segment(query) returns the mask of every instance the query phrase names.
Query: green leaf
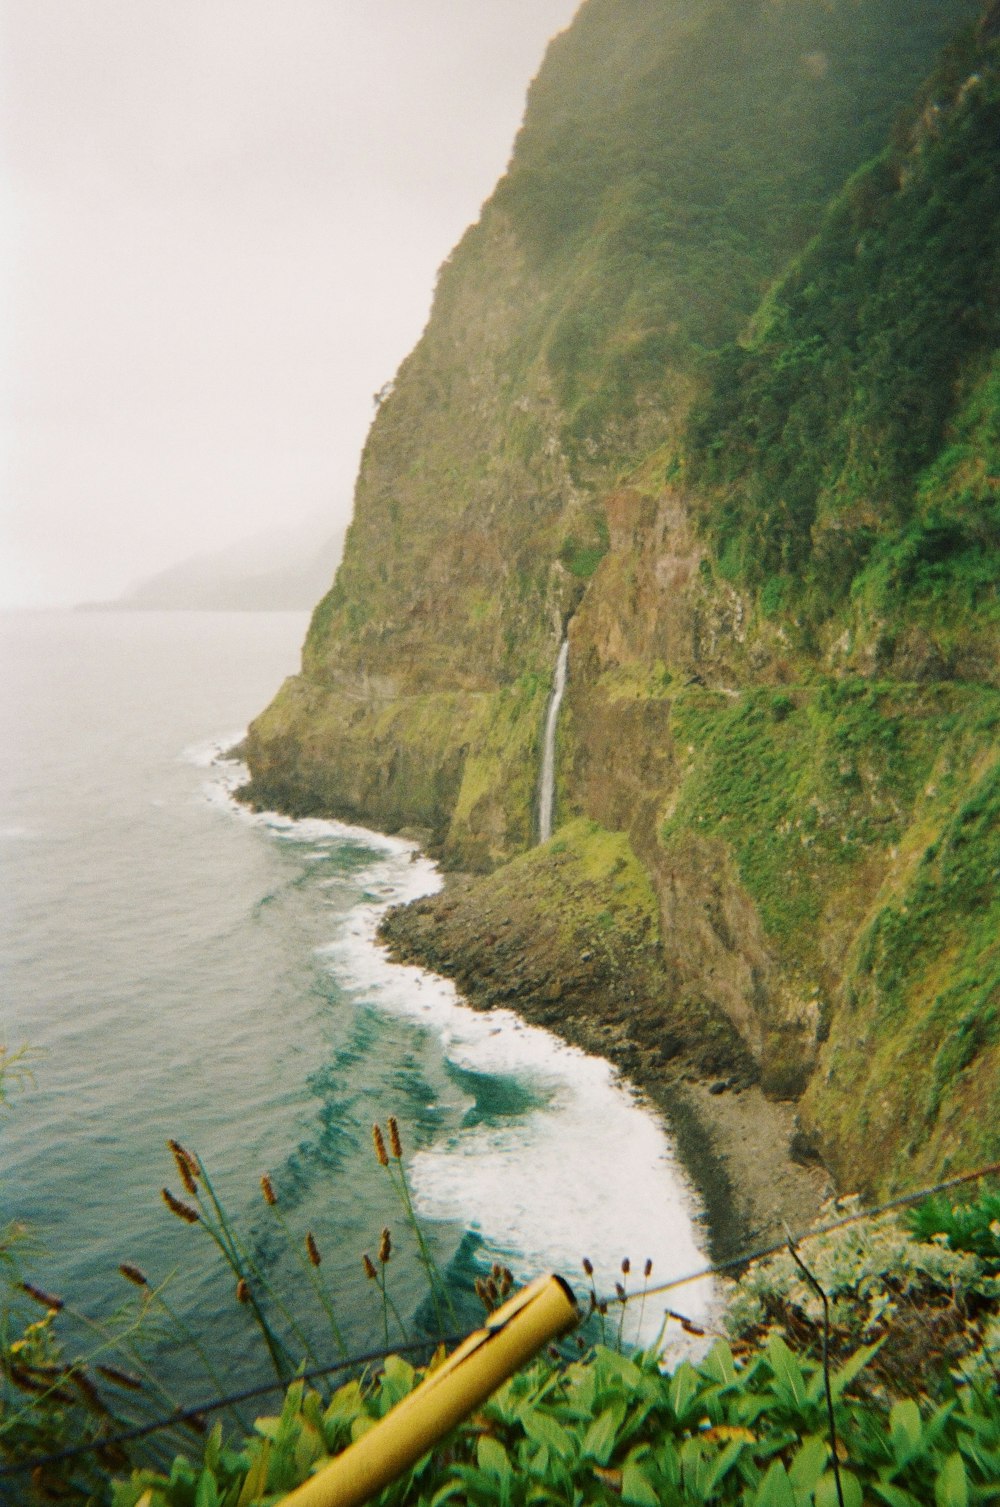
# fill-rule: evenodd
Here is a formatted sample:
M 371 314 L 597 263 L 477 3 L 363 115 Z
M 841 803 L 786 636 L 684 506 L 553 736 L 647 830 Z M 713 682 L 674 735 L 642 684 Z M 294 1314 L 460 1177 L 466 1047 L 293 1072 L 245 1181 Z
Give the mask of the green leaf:
M 382 1392 L 387 1395 L 391 1406 L 413 1391 L 415 1376 L 414 1368 L 404 1359 L 395 1355 L 389 1355 L 384 1362 L 384 1374 L 381 1385 Z
M 355 1380 L 337 1389 L 331 1399 L 324 1416 L 325 1421 L 329 1423 L 340 1420 L 349 1421 L 365 1411 L 364 1398 L 360 1384 Z
M 679 1485 L 682 1479 L 681 1456 L 672 1440 L 666 1439 L 658 1448 L 655 1456 L 656 1464 L 662 1478 L 670 1485 Z
M 731 1349 L 723 1340 L 717 1340 L 700 1364 L 701 1372 L 712 1380 L 726 1386 L 739 1384 L 740 1378 L 736 1369 Z
M 897 1465 L 901 1466 L 913 1458 L 920 1450 L 923 1428 L 918 1405 L 911 1398 L 894 1403 L 890 1413 L 890 1436 Z
M 793 1489 L 784 1466 L 780 1461 L 773 1461 L 754 1499 L 754 1507 L 797 1507 Z
M 728 1472 L 746 1445 L 744 1440 L 731 1440 L 715 1459 L 699 1482 L 703 1494 L 707 1500 L 716 1486 Z
M 830 1471 L 820 1479 L 815 1490 L 814 1502 L 816 1507 L 840 1507 L 834 1472 Z M 861 1486 L 856 1477 L 851 1472 L 841 1469 L 840 1480 L 843 1493 L 844 1507 L 863 1507 L 863 1495 Z
M 935 1481 L 935 1501 L 938 1507 L 969 1507 L 969 1489 L 965 1466 L 961 1454 L 955 1452 L 948 1456 Z
M 466 1496 L 466 1486 L 464 1480 L 457 1480 L 448 1483 L 431 1497 L 431 1507 L 439 1507 L 443 1503 L 455 1497 Z
M 636 1460 L 629 1458 L 626 1462 L 623 1470 L 621 1495 L 623 1501 L 634 1504 L 638 1507 L 660 1507 L 660 1497 L 647 1473 Z
M 829 1448 L 827 1440 L 818 1436 L 812 1436 L 805 1440 L 793 1458 L 789 1472 L 789 1476 L 793 1486 L 798 1490 L 812 1492 L 824 1471 L 829 1457 Z
M 670 1402 L 674 1412 L 680 1419 L 684 1416 L 692 1399 L 698 1391 L 698 1377 L 692 1366 L 686 1360 L 676 1370 L 671 1378 L 670 1389 Z
M 788 1390 L 795 1402 L 800 1408 L 806 1400 L 807 1394 L 802 1371 L 798 1361 L 780 1335 L 774 1334 L 769 1339 L 766 1346 L 768 1359 L 776 1378 L 782 1386 Z
M 556 1420 L 541 1411 L 528 1407 L 522 1407 L 519 1417 L 526 1434 L 533 1440 L 550 1448 L 559 1456 L 566 1457 L 573 1453 L 573 1438 Z
M 606 1409 L 589 1425 L 583 1441 L 582 1452 L 584 1457 L 594 1459 L 599 1465 L 606 1465 L 610 1457 L 627 1410 L 625 1401 L 621 1401 Z
M 279 1422 L 281 1432 L 287 1434 L 291 1429 L 299 1414 L 305 1383 L 301 1380 L 297 1380 L 290 1385 L 286 1394 Z
M 507 1480 L 512 1475 L 512 1465 L 506 1449 L 499 1441 L 487 1434 L 479 1437 L 477 1445 L 477 1462 L 482 1472 Z
M 629 1394 L 639 1393 L 644 1389 L 645 1378 L 640 1368 L 628 1358 L 613 1351 L 602 1348 L 596 1352 L 595 1365 L 600 1387 L 604 1389 L 609 1387 L 615 1391 L 625 1390 Z
M 883 1482 L 871 1482 L 868 1488 L 872 1491 L 891 1507 L 921 1507 L 920 1503 L 908 1492 L 896 1486 Z
M 302 1415 L 313 1428 L 322 1432 L 323 1424 L 323 1406 L 321 1396 L 316 1392 L 310 1389 L 304 1396 L 302 1408 Z
M 205 1467 L 214 1474 L 218 1470 L 222 1443 L 222 1425 L 219 1421 L 213 1428 L 205 1445 L 204 1460 Z
M 219 1507 L 220 1499 L 214 1476 L 210 1470 L 204 1469 L 200 1476 L 194 1499 L 194 1507 Z
M 840 1367 L 831 1375 L 831 1391 L 834 1399 L 839 1399 L 844 1390 L 857 1376 L 881 1347 L 883 1341 L 879 1340 L 876 1344 L 861 1347 Z

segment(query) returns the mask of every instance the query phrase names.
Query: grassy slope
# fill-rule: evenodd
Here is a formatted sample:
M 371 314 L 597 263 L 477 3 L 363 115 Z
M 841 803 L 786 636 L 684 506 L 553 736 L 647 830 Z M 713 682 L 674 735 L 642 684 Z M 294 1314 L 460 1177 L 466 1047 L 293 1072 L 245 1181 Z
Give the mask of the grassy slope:
M 802 1108 L 821 1147 L 846 1178 L 877 1186 L 1000 1154 L 995 1082 L 1000 1059 L 998 938 L 997 668 L 1000 663 L 1000 417 L 997 352 L 1000 335 L 1000 195 L 1000 94 L 995 46 L 979 51 L 968 38 L 950 53 L 888 152 L 853 180 L 828 215 L 823 231 L 767 300 L 745 346 L 730 348 L 692 426 L 689 475 L 701 489 L 701 529 L 718 575 L 744 591 L 758 622 L 782 632 L 798 687 L 763 688 L 728 706 L 703 694 L 694 698 L 699 756 L 663 836 L 668 845 L 684 822 L 724 833 L 787 979 L 820 1003 L 814 1040 L 800 1039 L 804 1069 L 819 1061 Z
M 894 145 L 855 177 L 829 210 L 821 233 L 776 287 L 754 322 L 748 344 L 730 347 L 718 361 L 711 391 L 696 415 L 690 450 L 690 479 L 705 493 L 704 530 L 724 577 L 759 589 L 763 607 L 776 615 L 791 608 L 814 626 L 845 617 L 841 605 L 852 599 L 851 630 L 867 644 L 880 635 L 883 664 L 915 656 L 917 629 L 935 652 L 937 672 L 981 675 L 994 671 L 1000 644 L 994 561 L 1000 538 L 996 475 L 1000 391 L 995 356 L 1000 339 L 1000 87 L 994 62 L 967 38 L 950 51 Z

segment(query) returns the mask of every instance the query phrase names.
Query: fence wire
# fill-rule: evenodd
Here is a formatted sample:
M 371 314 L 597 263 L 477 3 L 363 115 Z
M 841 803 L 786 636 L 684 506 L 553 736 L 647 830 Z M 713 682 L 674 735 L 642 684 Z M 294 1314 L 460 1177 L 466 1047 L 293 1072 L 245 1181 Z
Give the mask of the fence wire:
M 0 1466 L 0 1482 L 85 1455 L 114 1450 L 159 1432 L 197 1423 L 209 1415 L 257 1398 L 285 1391 L 296 1381 L 309 1382 L 340 1373 L 380 1364 L 391 1355 L 431 1352 L 440 1345 L 453 1346 L 466 1338 L 465 1334 L 454 1334 L 435 1339 L 428 1338 L 350 1356 L 324 1367 L 313 1368 L 292 1379 L 271 1382 L 224 1395 L 220 1395 L 149 1422 L 41 1456 Z M 993 1176 L 1000 1176 L 1000 1161 L 871 1206 L 854 1211 L 766 1247 L 759 1247 L 627 1295 L 617 1291 L 600 1301 L 605 1307 L 660 1295 L 712 1276 L 725 1276 L 744 1269 L 750 1264 L 785 1252 L 818 1237 L 912 1205 L 926 1199 Z

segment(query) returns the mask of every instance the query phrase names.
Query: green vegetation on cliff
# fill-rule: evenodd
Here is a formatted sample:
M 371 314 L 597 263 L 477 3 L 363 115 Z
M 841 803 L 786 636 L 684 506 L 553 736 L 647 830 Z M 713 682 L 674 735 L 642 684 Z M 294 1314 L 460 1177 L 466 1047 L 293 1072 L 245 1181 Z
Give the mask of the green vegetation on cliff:
M 580 467 L 597 449 L 597 464 L 636 458 L 634 422 L 644 404 L 662 408 L 665 372 L 697 363 L 700 353 L 732 339 L 794 247 L 809 239 L 832 189 L 880 146 L 896 113 L 969 6 L 942 6 L 933 0 L 904 4 L 749 3 L 736 7 L 714 0 L 650 5 L 647 0 L 589 1 L 570 30 L 557 40 L 533 89 L 510 171 L 499 187 L 493 204 L 508 214 L 533 266 L 543 267 L 552 290 L 542 315 L 550 321 L 544 353 L 565 416 L 564 441 Z
M 799 600 L 814 619 L 828 616 L 852 587 L 875 613 L 895 621 L 915 610 L 940 630 L 982 608 L 995 635 L 997 621 L 996 551 L 1000 545 L 1000 506 L 996 486 L 998 386 L 994 355 L 1000 339 L 1000 82 L 968 38 L 950 53 L 889 150 L 853 178 L 828 212 L 821 232 L 771 294 L 753 324 L 747 344 L 727 348 L 693 426 L 690 479 L 708 493 L 705 529 L 724 576 L 760 588 L 769 611 Z
M 601 495 L 619 470 L 678 432 L 708 350 L 735 336 L 792 250 L 807 243 L 832 192 L 873 152 L 957 23 L 975 14 L 975 0 L 871 0 L 863 6 L 814 0 L 729 6 L 715 0 L 647 4 L 632 0 L 587 0 L 572 27 L 554 41 L 534 85 L 509 171 L 442 271 L 429 326 L 379 410 L 363 455 L 353 521 L 336 583 L 315 613 L 302 660 L 308 695 L 290 685 L 251 730 L 250 755 L 257 797 L 398 826 L 413 778 L 399 783 L 379 727 L 384 704 L 395 703 L 393 742 L 403 766 L 436 766 L 444 803 L 415 799 L 411 819 L 429 827 L 448 861 L 482 867 L 524 844 L 523 785 L 503 758 L 488 758 L 475 728 L 452 737 L 454 692 L 491 696 L 526 673 L 549 679 L 561 632 L 609 548 Z M 522 760 L 531 757 L 543 710 L 525 700 L 515 738 Z M 472 791 L 459 795 L 462 762 L 471 749 L 479 755 Z M 314 732 L 319 723 L 341 728 L 322 748 Z M 355 776 L 373 748 L 371 780 Z M 423 697 L 442 697 L 435 716 Z
M 874 1188 L 997 1151 L 996 773 L 1000 555 L 1000 8 L 974 0 L 758 0 L 735 8 L 710 0 L 587 0 L 539 72 L 507 175 L 442 271 L 430 325 L 380 410 L 365 451 L 343 567 L 311 626 L 302 668 L 250 731 L 251 796 L 385 826 L 422 825 L 446 864 L 485 874 L 453 912 L 427 912 L 417 950 L 491 1003 L 503 951 L 492 921 L 514 908 L 519 970 L 504 997 L 626 1060 L 630 1013 L 648 1054 L 657 1046 L 721 1072 L 799 1101 L 802 1135 L 842 1180 Z M 556 840 L 529 856 L 541 729 L 558 642 L 569 631 L 569 681 L 559 729 Z M 617 840 L 648 882 L 649 945 L 635 946 L 632 910 L 609 878 L 579 883 L 585 854 Z M 574 914 L 628 959 L 634 998 L 604 971 L 602 948 L 568 940 Z

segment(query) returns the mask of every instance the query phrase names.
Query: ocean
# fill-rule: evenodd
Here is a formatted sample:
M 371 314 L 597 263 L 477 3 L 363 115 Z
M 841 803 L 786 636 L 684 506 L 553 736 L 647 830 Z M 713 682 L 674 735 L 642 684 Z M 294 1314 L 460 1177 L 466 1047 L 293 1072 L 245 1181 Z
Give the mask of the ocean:
M 137 1263 L 221 1363 L 227 1385 L 253 1385 L 268 1369 L 250 1315 L 206 1233 L 169 1213 L 160 1188 L 184 1197 L 166 1141 L 174 1136 L 200 1158 L 264 1278 L 288 1303 L 316 1358 L 330 1356 L 330 1333 L 300 1261 L 306 1232 L 312 1232 L 348 1349 L 369 1349 L 383 1340 L 382 1300 L 361 1267 L 388 1225 L 394 1234 L 388 1288 L 408 1330 L 429 1323 L 426 1289 L 414 1241 L 371 1144 L 371 1123 L 398 1117 L 414 1202 L 436 1264 L 462 1294 L 461 1316 L 473 1315 L 472 1283 L 498 1260 L 520 1279 L 554 1268 L 585 1292 L 581 1258 L 591 1259 L 602 1291 L 611 1291 L 627 1255 L 635 1275 L 649 1257 L 660 1280 L 701 1266 L 706 1238 L 694 1196 L 660 1122 L 613 1069 L 508 1013 L 476 1014 L 442 978 L 389 962 L 374 937 L 385 907 L 436 890 L 442 877 L 413 843 L 333 822 L 251 813 L 231 797 L 245 772 L 227 754 L 297 661 L 307 619 L 299 614 L 25 612 L 0 616 L 0 666 L 5 730 L 0 751 L 0 859 L 3 877 L 1 1041 L 30 1047 L 34 1079 L 0 1113 L 0 1222 L 22 1221 L 32 1232 L 28 1276 L 68 1304 L 60 1320 L 72 1348 L 84 1349 L 133 1292 L 118 1274 L 119 1262 Z M 193 1352 L 167 1323 L 141 1341 L 181 1400 L 212 1391 Z M 686 1311 L 697 1321 L 712 1307 L 711 1286 L 685 1289 Z M 259 1178 L 272 1177 L 285 1230 L 262 1199 Z M 641 1318 L 644 1339 L 658 1330 L 663 1308 L 650 1301 Z M 627 1313 L 625 1338 L 638 1337 L 637 1308 Z

